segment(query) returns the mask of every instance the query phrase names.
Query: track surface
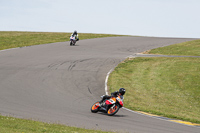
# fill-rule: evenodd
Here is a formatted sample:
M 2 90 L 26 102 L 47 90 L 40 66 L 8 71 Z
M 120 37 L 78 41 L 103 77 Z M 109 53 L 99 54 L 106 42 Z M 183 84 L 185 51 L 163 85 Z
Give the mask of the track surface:
M 60 123 L 72 126 L 113 131 L 125 132 L 148 133 L 198 133 L 200 132 L 200 128 L 178 124 L 145 116 L 127 111 L 121 108 L 115 116 L 111 117 L 101 113 L 94 114 L 90 112 L 90 107 L 95 101 L 100 100 L 101 95 L 105 94 L 104 85 L 107 72 L 121 62 L 128 56 L 136 53 L 163 46 L 164 46 L 195 39 L 162 38 L 144 37 L 112 37 L 110 38 L 106 38 L 82 40 L 77 43 L 77 46 L 69 46 L 69 42 L 54 43 L 8 50 L 4 51 L 0 51 L 0 113 L 3 115 L 9 115 L 17 117 L 55 123 Z

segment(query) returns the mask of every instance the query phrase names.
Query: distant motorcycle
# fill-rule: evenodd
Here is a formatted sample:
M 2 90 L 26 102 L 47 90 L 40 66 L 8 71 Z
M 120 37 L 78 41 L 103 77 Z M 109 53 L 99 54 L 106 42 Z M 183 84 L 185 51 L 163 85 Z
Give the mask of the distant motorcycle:
M 70 46 L 71 46 L 76 44 L 76 38 L 73 34 L 70 38 Z
M 75 38 L 77 37 L 75 35 L 71 35 L 70 38 L 70 46 L 75 45 L 78 40 L 79 42 L 79 38 Z
M 119 109 L 119 108 L 123 107 L 123 101 L 120 97 L 120 96 L 115 97 L 113 96 L 109 99 L 104 100 L 101 104 L 99 101 L 98 101 L 93 104 L 91 108 L 91 112 L 93 113 L 97 113 L 99 111 L 106 113 L 110 116 L 111 116 L 117 113 Z

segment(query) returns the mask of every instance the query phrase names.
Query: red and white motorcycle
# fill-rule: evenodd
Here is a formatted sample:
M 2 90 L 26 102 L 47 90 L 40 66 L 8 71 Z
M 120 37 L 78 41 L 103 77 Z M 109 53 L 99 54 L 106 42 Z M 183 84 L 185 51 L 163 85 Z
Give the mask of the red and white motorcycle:
M 119 108 L 123 107 L 123 101 L 120 96 L 115 97 L 113 96 L 109 99 L 107 99 L 101 103 L 98 101 L 93 104 L 91 108 L 91 112 L 96 113 L 99 111 L 106 113 L 110 116 L 111 116 L 117 113 L 119 109 Z M 105 108 L 107 105 L 107 109 Z

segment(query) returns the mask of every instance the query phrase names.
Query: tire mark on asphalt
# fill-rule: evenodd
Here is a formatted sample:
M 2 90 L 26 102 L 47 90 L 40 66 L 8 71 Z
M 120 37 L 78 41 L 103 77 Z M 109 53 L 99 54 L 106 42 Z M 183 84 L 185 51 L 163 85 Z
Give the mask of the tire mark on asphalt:
M 88 86 L 88 90 L 92 95 L 92 93 L 89 87 Z

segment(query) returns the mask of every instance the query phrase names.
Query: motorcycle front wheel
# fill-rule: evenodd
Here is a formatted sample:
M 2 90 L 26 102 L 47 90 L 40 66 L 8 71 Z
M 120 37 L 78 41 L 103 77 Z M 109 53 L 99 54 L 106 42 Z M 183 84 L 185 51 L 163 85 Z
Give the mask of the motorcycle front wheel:
M 109 108 L 107 112 L 108 115 L 111 116 L 117 113 L 119 109 L 120 108 L 118 104 L 115 104 L 115 105 Z
M 93 113 L 97 113 L 99 109 L 99 102 L 95 102 L 92 106 L 91 109 L 92 114 Z

